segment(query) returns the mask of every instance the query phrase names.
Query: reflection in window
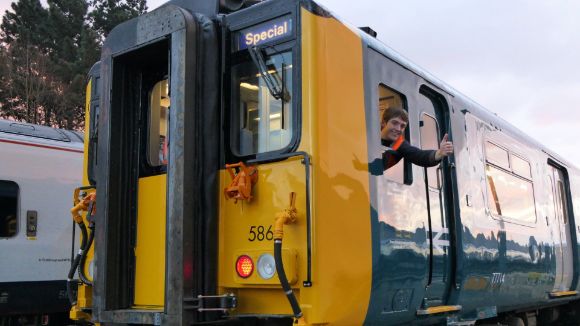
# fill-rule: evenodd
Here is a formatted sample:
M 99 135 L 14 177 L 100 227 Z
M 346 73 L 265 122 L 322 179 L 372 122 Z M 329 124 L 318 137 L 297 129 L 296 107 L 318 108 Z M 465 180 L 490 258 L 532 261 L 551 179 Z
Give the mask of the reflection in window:
M 530 163 L 524 160 L 517 156 L 513 155 L 511 155 L 511 164 L 513 172 L 518 175 L 522 177 L 526 178 L 530 180 L 532 179 L 531 174 L 531 170 Z
M 377 121 L 381 123 L 384 112 L 390 108 L 400 108 L 404 109 L 403 104 L 403 100 L 400 94 L 395 92 L 383 84 L 379 84 L 378 89 L 378 114 Z M 398 183 L 405 184 L 405 160 L 404 158 L 391 167 L 384 171 L 384 174 L 388 180 L 394 181 Z M 381 146 L 381 151 L 383 152 L 387 150 L 386 146 Z
M 170 101 L 168 93 L 168 80 L 166 79 L 155 84 L 151 92 L 150 98 L 149 125 L 149 133 L 147 155 L 149 164 L 152 166 L 156 166 L 167 165 L 169 140 L 168 136 L 169 122 L 169 115 Z
M 426 150 L 430 150 L 434 149 L 439 148 L 439 138 L 438 140 L 439 130 L 438 125 L 436 119 L 430 116 L 423 112 L 421 119 L 423 123 L 422 127 L 420 128 L 421 142 L 421 149 Z M 438 188 L 439 186 L 437 179 L 437 167 L 429 167 L 431 168 L 426 168 L 428 180 L 428 185 L 433 188 Z
M 16 235 L 17 229 L 18 198 L 19 188 L 16 182 L 0 180 L 0 238 L 12 237 Z
M 238 155 L 242 156 L 273 151 L 283 149 L 289 145 L 292 137 L 293 116 L 292 111 L 292 55 L 289 51 L 281 54 L 276 54 L 266 58 L 266 65 L 269 69 L 267 73 L 276 75 L 282 83 L 286 94 L 280 99 L 276 99 L 270 92 L 264 79 L 260 74 L 254 62 L 248 61 L 234 66 L 232 70 L 234 87 L 233 111 L 236 116 L 232 130 L 233 146 Z
M 509 169 L 509 163 L 508 152 L 504 149 L 490 142 L 486 142 L 485 145 L 486 153 L 486 157 L 487 161 L 492 163 L 502 168 Z
M 548 211 L 548 215 L 551 216 L 555 216 L 556 214 L 556 202 L 554 198 L 554 184 L 551 176 L 549 175 L 545 178 L 547 178 L 547 183 L 549 187 L 548 196 L 548 202 L 549 204 L 547 205 Z
M 516 220 L 528 223 L 535 223 L 536 219 L 536 214 L 535 210 L 533 185 L 530 181 L 524 180 L 492 165 L 488 164 L 486 168 L 488 192 L 488 206 L 492 213 L 497 216 L 507 217 Z
M 568 216 L 567 203 L 565 193 L 564 185 L 562 181 L 558 179 L 557 184 L 558 193 L 559 201 L 560 206 L 561 204 L 561 209 L 563 221 L 564 224 L 568 224 Z

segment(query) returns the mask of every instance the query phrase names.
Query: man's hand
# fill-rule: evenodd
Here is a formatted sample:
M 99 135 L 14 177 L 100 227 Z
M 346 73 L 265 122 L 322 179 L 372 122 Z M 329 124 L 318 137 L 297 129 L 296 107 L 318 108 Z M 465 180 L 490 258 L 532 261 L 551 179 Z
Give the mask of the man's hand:
M 439 161 L 444 157 L 451 155 L 453 152 L 453 146 L 452 142 L 448 141 L 448 134 L 445 134 L 440 144 L 440 148 L 436 151 L 435 156 L 435 160 Z

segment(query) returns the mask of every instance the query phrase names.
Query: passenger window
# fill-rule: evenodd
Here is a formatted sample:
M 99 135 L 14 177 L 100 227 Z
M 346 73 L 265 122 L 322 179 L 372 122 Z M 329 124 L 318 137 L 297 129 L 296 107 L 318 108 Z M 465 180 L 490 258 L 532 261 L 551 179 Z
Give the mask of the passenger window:
M 532 180 L 530 163 L 518 156 L 490 142 L 485 142 L 486 154 L 486 166 L 488 201 L 488 206 L 492 214 L 497 217 L 507 218 L 517 222 L 522 222 L 533 225 L 536 221 L 536 215 L 533 184 Z
M 405 109 L 404 104 L 403 97 L 398 93 L 383 84 L 379 84 L 378 89 L 378 116 L 377 120 L 380 124 L 387 109 L 396 108 Z M 410 168 L 404 158 L 383 172 L 388 180 L 403 184 L 411 184 Z M 382 141 L 381 152 L 384 153 L 388 150 L 387 144 Z M 405 139 L 408 135 L 408 126 L 405 132 Z
M 17 184 L 12 181 L 0 180 L 0 238 L 9 238 L 16 235 L 18 226 L 18 206 L 19 188 Z
M 504 149 L 490 142 L 485 142 L 486 157 L 487 161 L 505 169 L 509 169 L 509 163 L 508 152 Z
M 421 117 L 422 124 L 420 133 L 421 137 L 421 149 L 426 150 L 431 150 L 435 148 L 439 148 L 439 128 L 436 119 L 432 117 L 425 113 L 423 113 Z M 428 180 L 428 185 L 433 188 L 438 188 L 440 187 L 439 183 L 437 179 L 437 170 L 436 166 L 431 168 L 426 168 Z
M 232 102 L 234 122 L 232 128 L 232 148 L 237 155 L 242 156 L 269 152 L 283 149 L 289 145 L 293 134 L 293 118 L 292 109 L 293 105 L 292 74 L 292 52 L 272 54 L 265 59 L 265 65 L 267 69 L 266 78 L 261 74 L 254 62 L 248 61 L 234 66 L 232 70 L 233 94 Z M 281 88 L 283 95 L 277 99 L 270 91 L 269 84 L 275 84 Z
M 148 139 L 147 155 L 148 161 L 151 166 L 160 166 L 167 165 L 168 159 L 169 137 L 168 133 L 169 127 L 169 114 L 170 102 L 168 88 L 169 86 L 167 78 L 155 84 L 150 94 L 149 116 Z
M 535 210 L 533 185 L 530 181 L 524 180 L 492 165 L 488 164 L 486 168 L 488 191 L 488 201 L 489 207 L 493 215 L 509 218 L 527 223 L 536 223 L 536 214 Z
M 519 157 L 514 155 L 511 155 L 511 166 L 514 173 L 520 176 L 530 180 L 532 179 L 531 174 L 531 170 L 530 163 Z

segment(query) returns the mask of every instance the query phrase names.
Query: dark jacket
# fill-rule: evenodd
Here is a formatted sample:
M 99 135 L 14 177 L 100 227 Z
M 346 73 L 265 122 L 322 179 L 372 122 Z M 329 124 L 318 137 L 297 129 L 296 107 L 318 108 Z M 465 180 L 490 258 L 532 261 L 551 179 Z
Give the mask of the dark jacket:
M 382 145 L 390 148 L 382 154 L 383 158 L 383 171 L 391 167 L 404 158 L 417 165 L 425 167 L 429 167 L 436 166 L 440 161 L 436 160 L 435 157 L 436 150 L 422 150 L 409 144 L 405 139 L 397 150 L 390 149 L 391 142 L 382 140 Z

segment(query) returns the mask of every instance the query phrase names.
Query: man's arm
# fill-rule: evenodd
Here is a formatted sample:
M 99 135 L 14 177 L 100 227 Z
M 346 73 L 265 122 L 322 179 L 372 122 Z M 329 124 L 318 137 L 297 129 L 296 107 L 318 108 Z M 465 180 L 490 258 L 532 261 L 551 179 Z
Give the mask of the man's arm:
M 401 156 L 408 160 L 414 164 L 425 167 L 430 167 L 435 166 L 441 161 L 436 159 L 437 154 L 435 150 L 422 150 L 416 147 L 411 145 L 405 140 L 397 151 L 401 154 Z

